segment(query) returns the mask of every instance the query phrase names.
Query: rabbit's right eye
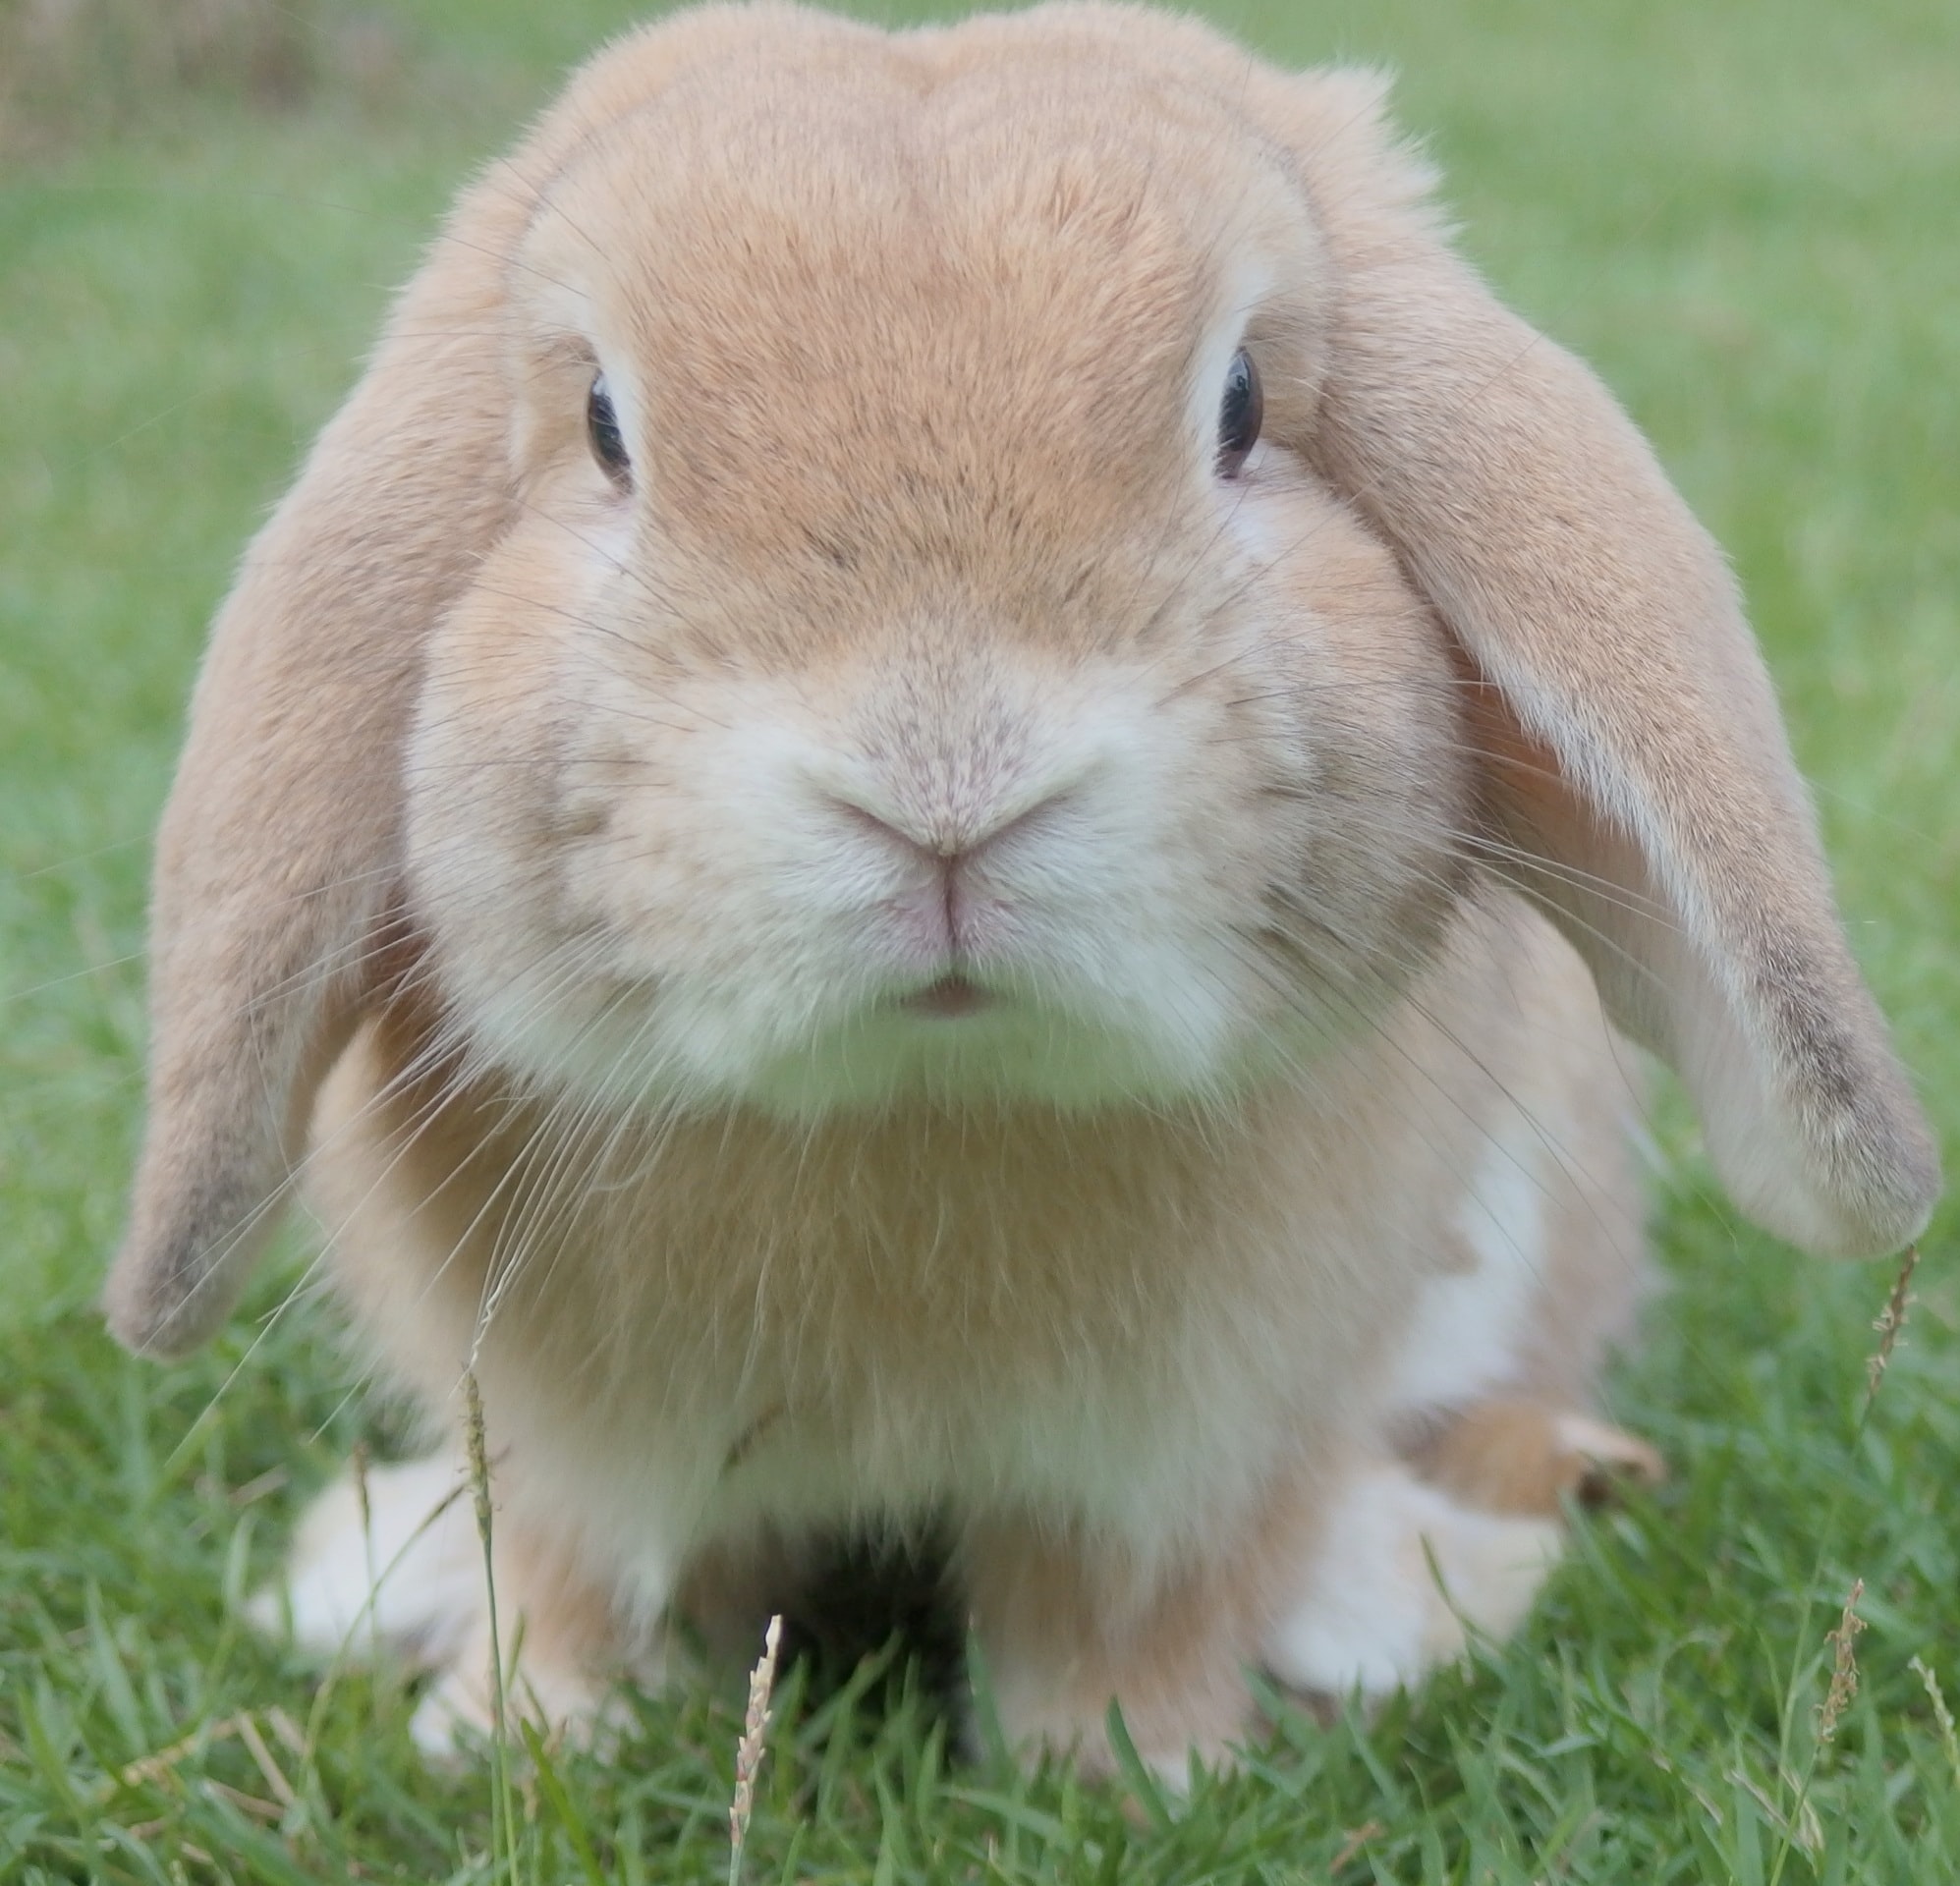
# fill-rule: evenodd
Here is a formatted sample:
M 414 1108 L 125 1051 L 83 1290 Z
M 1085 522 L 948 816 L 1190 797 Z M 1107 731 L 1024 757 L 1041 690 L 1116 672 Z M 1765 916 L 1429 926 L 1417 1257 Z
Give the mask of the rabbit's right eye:
M 1262 393 L 1258 370 L 1249 353 L 1242 348 L 1231 361 L 1220 408 L 1216 467 L 1219 477 L 1230 478 L 1238 477 L 1260 437 L 1263 406 Z
M 588 397 L 587 419 L 589 440 L 596 460 L 617 482 L 625 483 L 630 473 L 630 460 L 604 375 L 600 373 L 594 377 Z

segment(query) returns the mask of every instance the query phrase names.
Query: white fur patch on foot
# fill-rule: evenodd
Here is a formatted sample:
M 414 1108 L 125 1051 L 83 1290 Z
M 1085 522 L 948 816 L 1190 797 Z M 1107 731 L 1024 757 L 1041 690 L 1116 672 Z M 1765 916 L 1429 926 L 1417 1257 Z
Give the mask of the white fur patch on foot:
M 551 1665 L 531 1657 L 507 1672 L 504 1704 L 507 1725 L 526 1719 L 547 1738 L 602 1752 L 631 1720 L 619 1692 L 587 1673 Z M 410 1725 L 410 1737 L 425 1758 L 438 1764 L 453 1759 L 474 1742 L 489 1740 L 495 1728 L 495 1702 L 489 1682 L 490 1648 L 487 1633 L 465 1643 L 420 1698 Z M 645 1687 L 657 1687 L 658 1675 L 650 1664 L 633 1672 Z
M 320 1658 L 393 1661 L 404 1670 L 435 1673 L 409 1725 L 412 1738 L 426 1759 L 446 1762 L 494 1729 L 489 1596 L 473 1488 L 463 1461 L 442 1455 L 422 1462 L 368 1469 L 364 1497 L 351 1472 L 315 1499 L 299 1527 L 284 1584 L 258 1594 L 250 1605 L 251 1620 L 268 1635 L 281 1635 L 289 1623 L 294 1643 Z M 607 1680 L 612 1673 L 655 1689 L 665 1677 L 664 1634 L 649 1632 L 602 1676 L 541 1649 L 526 1633 L 523 1596 L 499 1580 L 498 1615 L 503 1654 L 506 1720 L 527 1719 L 549 1736 L 592 1747 L 627 1720 Z
M 367 1470 L 365 1513 L 359 1485 L 351 1473 L 334 1482 L 308 1509 L 293 1545 L 284 1585 L 259 1593 L 249 1608 L 252 1621 L 270 1636 L 280 1634 L 289 1620 L 294 1642 L 316 1655 L 366 1660 L 381 1652 L 414 1668 L 431 1668 L 449 1663 L 469 1640 L 487 1636 L 485 1571 L 467 1470 L 460 1460 L 442 1456 L 419 1462 Z
M 1468 1628 L 1499 1637 L 1520 1624 L 1562 1547 L 1562 1527 L 1556 1520 L 1498 1517 L 1466 1509 L 1397 1465 L 1385 1465 L 1357 1475 L 1336 1503 L 1297 1603 L 1276 1622 L 1264 1644 L 1264 1662 L 1277 1681 L 1299 1691 L 1341 1697 L 1359 1690 L 1365 1700 L 1383 1697 L 1464 1653 Z

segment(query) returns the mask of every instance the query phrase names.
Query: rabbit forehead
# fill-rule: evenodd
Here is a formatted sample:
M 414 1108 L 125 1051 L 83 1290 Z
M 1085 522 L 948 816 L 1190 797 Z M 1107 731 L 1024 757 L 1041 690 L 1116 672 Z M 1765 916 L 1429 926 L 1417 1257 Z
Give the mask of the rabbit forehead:
M 1283 192 L 1296 215 L 1303 213 L 1287 162 L 1217 93 L 1156 66 L 1126 61 L 1114 46 L 1042 42 L 978 62 L 929 60 L 919 41 L 853 42 L 850 59 L 817 59 L 796 44 L 708 63 L 684 73 L 593 129 L 543 190 L 540 208 L 577 213 L 582 203 L 611 226 L 607 273 L 669 287 L 695 254 L 723 270 L 735 253 L 801 243 L 834 250 L 866 240 L 907 238 L 942 259 L 966 248 L 995 259 L 1052 226 L 1086 261 L 1130 253 L 1153 232 L 1179 228 L 1203 249 L 1260 193 Z M 712 211 L 736 216 L 714 227 Z
M 1135 478 L 1184 469 L 1190 454 L 1160 449 L 1188 429 L 1188 381 L 1219 366 L 1214 333 L 1284 298 L 1291 328 L 1310 327 L 1322 266 L 1308 207 L 1285 169 L 1207 92 L 1075 54 L 935 74 L 919 56 L 891 49 L 836 68 L 790 57 L 710 66 L 603 129 L 544 192 L 513 278 L 521 317 L 582 329 L 609 366 L 631 371 L 644 406 L 656 484 L 684 507 L 707 454 L 810 465 L 813 487 L 841 463 L 863 470 L 866 451 L 928 439 L 937 472 L 954 474 L 962 446 L 993 469 L 1058 452 L 1075 465 L 1099 445 Z

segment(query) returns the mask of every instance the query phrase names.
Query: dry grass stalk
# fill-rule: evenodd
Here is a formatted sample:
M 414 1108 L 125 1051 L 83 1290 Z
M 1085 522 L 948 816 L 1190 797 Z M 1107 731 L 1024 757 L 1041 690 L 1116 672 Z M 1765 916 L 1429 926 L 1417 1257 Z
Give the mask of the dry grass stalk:
M 185 1757 L 238 1733 L 238 1717 L 226 1717 L 202 1724 L 189 1735 L 159 1750 L 126 1765 L 114 1775 L 119 1786 L 133 1789 L 140 1785 L 164 1780 Z
M 1827 1694 L 1818 1713 L 1818 1741 L 1827 1745 L 1833 1738 L 1841 1716 L 1857 1693 L 1858 1676 L 1855 1655 L 1855 1638 L 1867 1626 L 1856 1614 L 1855 1607 L 1862 1596 L 1864 1587 L 1862 1579 L 1855 1581 L 1847 1598 L 1838 1627 L 1826 1637 L 1833 1647 L 1833 1670 Z
M 197 1786 L 207 1797 L 216 1796 L 243 1813 L 269 1824 L 277 1824 L 284 1818 L 284 1811 L 277 1803 L 256 1797 L 210 1777 L 204 1777 Z
M 1910 1660 L 1910 1667 L 1919 1677 L 1927 1692 L 1940 1737 L 1956 1785 L 1960 1785 L 1960 1733 L 1956 1732 L 1955 1721 L 1933 1670 L 1915 1654 Z
M 1910 1285 L 1919 1261 L 1919 1248 L 1913 1245 L 1907 1247 L 1886 1304 L 1873 1326 L 1879 1336 L 1879 1347 L 1867 1363 L 1868 1386 L 1867 1411 L 1876 1399 L 1887 1365 L 1906 1321 L 1911 1302 Z
M 1798 1788 L 1793 1808 L 1785 1815 L 1769 1792 L 1740 1767 L 1728 1769 L 1725 1779 L 1748 1794 L 1760 1808 L 1765 1821 L 1779 1832 L 1781 1844 L 1777 1865 L 1779 1871 L 1783 1856 L 1792 1844 L 1814 1858 L 1822 1851 L 1823 1834 L 1821 1821 L 1809 1795 L 1809 1775 Z M 1772 1870 L 1772 1880 L 1778 1876 L 1778 1870 Z
M 358 1500 L 363 1541 L 366 1597 L 364 1607 L 367 1621 L 370 1667 L 378 1673 L 386 1667 L 380 1649 L 377 1596 L 378 1579 L 375 1561 L 369 1477 L 369 1455 L 366 1441 L 356 1441 L 351 1458 L 351 1469 Z
M 735 1787 L 730 1809 L 731 1852 L 728 1877 L 731 1886 L 738 1886 L 749 1825 L 753 1812 L 755 1779 L 763 1758 L 783 1618 L 773 1615 L 766 1630 L 762 1655 L 750 1677 L 743 1735 L 738 1743 Z
M 1369 1841 L 1379 1838 L 1384 1830 L 1378 1821 L 1371 1819 L 1359 1828 L 1344 1831 L 1343 1844 L 1329 1863 L 1329 1875 L 1339 1873 L 1358 1856 Z
M 492 1811 L 503 1860 L 512 1861 L 517 1851 L 515 1804 L 512 1796 L 507 1755 L 507 1700 L 497 1608 L 492 1530 L 493 1521 L 485 1421 L 479 1386 L 473 1368 L 463 1371 L 466 1412 L 466 1445 L 486 1582 L 491 1720 Z
M 477 1531 L 483 1555 L 488 1587 L 489 1631 L 491 1639 L 490 1674 L 493 1736 L 500 1745 L 505 1732 L 505 1706 L 503 1675 L 496 1619 L 494 1565 L 492 1545 L 492 1512 L 484 1415 L 478 1384 L 474 1370 L 466 1370 L 463 1377 L 466 1406 L 466 1443 Z
M 239 1736 L 283 1811 L 297 1805 L 297 1793 L 272 1754 L 251 1712 L 243 1712 L 234 1719 Z

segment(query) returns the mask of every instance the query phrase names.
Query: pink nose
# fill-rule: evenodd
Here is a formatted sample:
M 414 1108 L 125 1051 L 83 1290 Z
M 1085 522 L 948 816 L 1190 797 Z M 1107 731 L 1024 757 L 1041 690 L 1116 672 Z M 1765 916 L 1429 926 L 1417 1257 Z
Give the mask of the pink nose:
M 967 867 L 984 844 L 961 846 L 956 842 L 924 840 L 856 805 L 845 807 L 858 823 L 909 858 L 912 881 L 893 903 L 910 946 L 922 958 L 922 966 L 972 954 L 992 927 L 986 920 L 992 907 L 986 898 L 976 899 Z
M 1060 804 L 1059 794 L 1001 817 L 896 823 L 892 818 L 841 798 L 834 802 L 856 824 L 913 860 L 916 878 L 894 901 L 894 909 L 923 967 L 979 955 L 1002 941 L 1012 922 L 1009 905 L 975 882 L 979 861 L 1011 836 L 1024 833 Z
M 1065 787 L 1030 804 L 1011 810 L 947 811 L 917 815 L 875 811 L 853 799 L 832 794 L 832 803 L 844 813 L 867 830 L 935 861 L 958 862 L 978 856 L 1053 815 L 1072 795 Z

